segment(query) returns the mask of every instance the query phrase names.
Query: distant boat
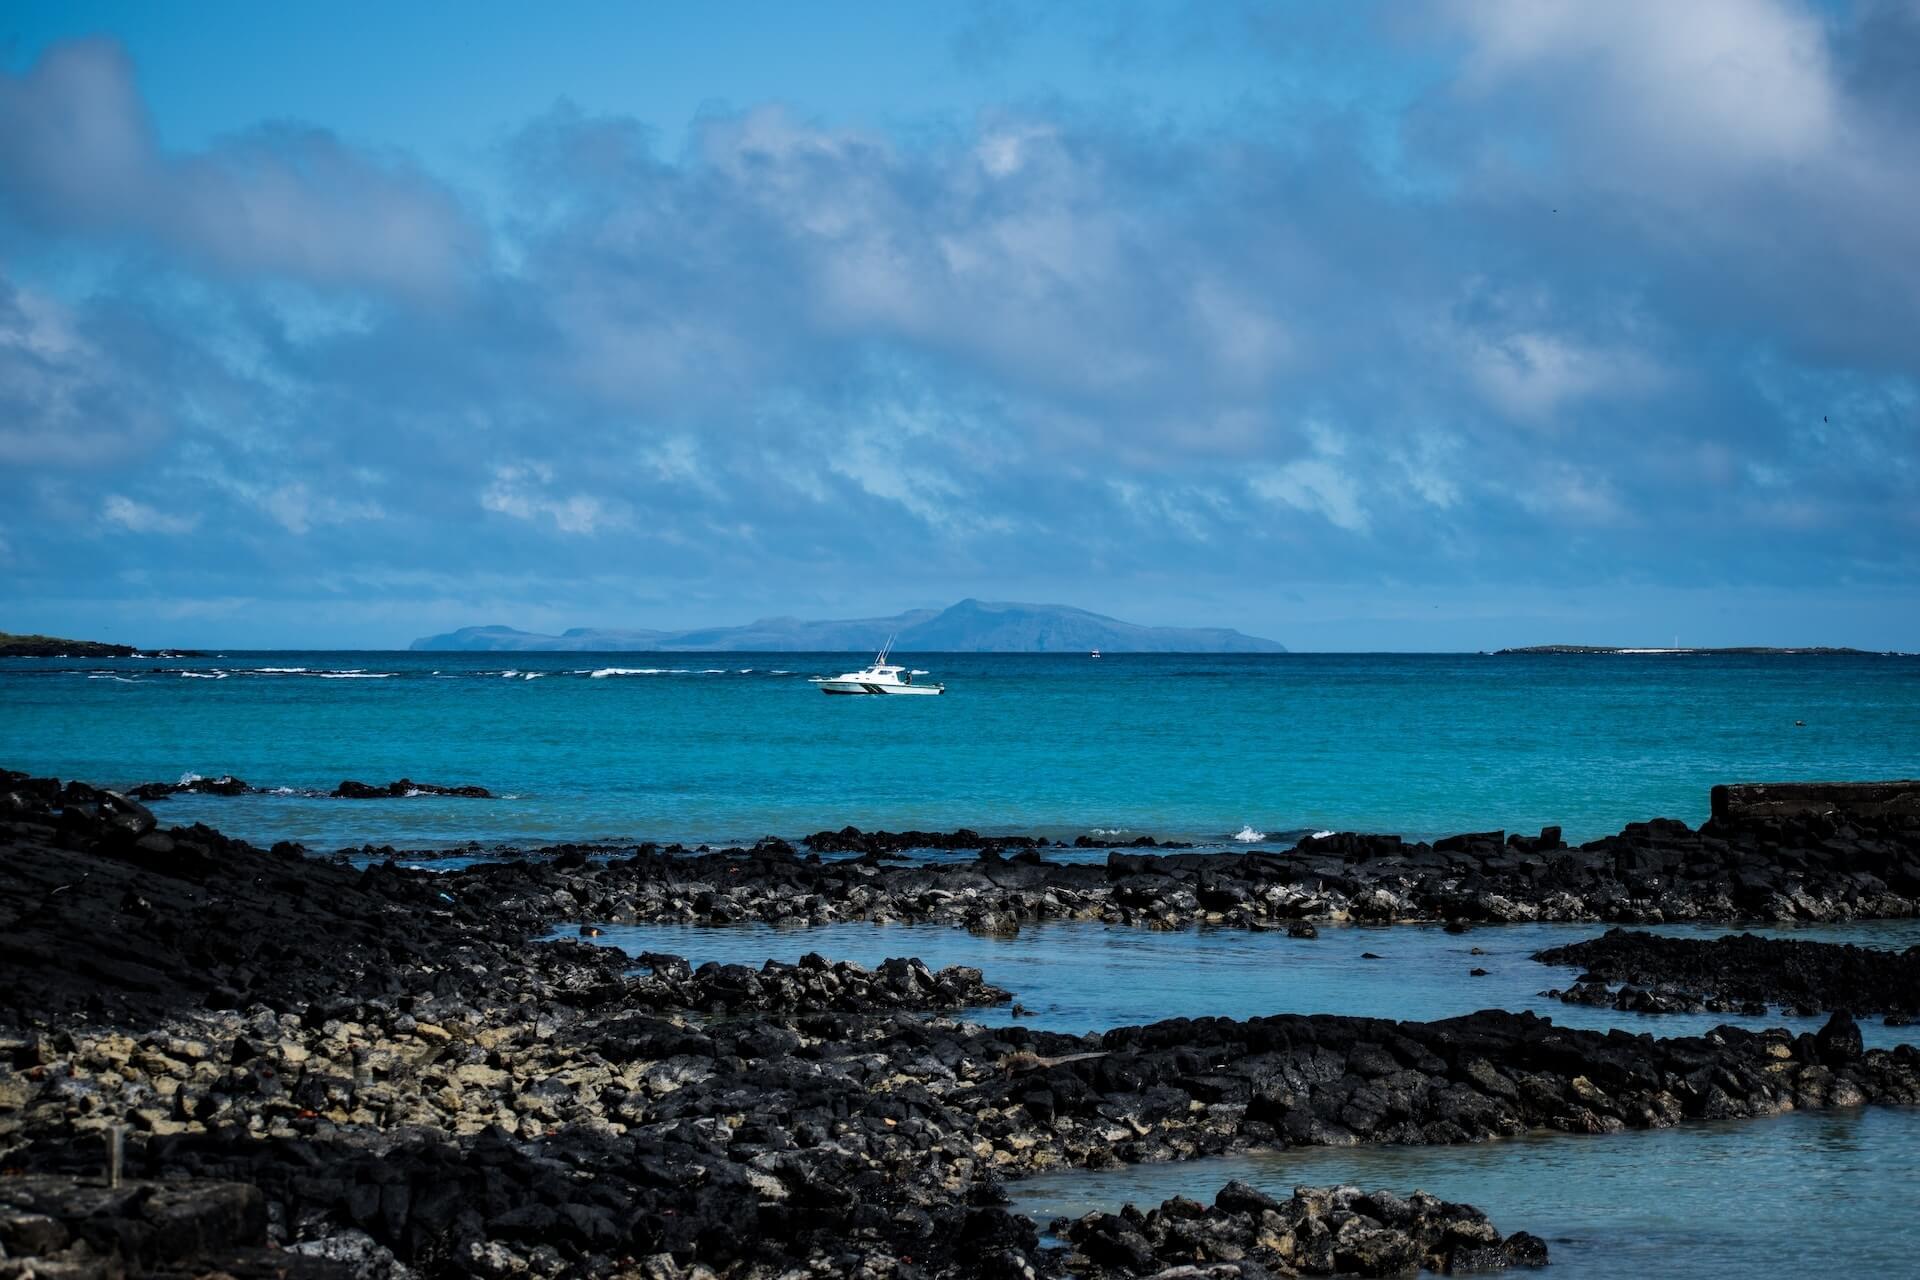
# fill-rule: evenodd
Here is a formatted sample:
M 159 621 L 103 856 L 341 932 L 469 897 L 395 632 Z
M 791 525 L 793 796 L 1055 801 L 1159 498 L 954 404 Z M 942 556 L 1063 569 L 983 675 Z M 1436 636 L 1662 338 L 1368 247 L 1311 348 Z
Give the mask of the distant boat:
M 1096 648 L 1091 651 L 1089 656 L 1093 659 L 1098 659 L 1102 656 L 1100 650 Z
M 890 637 L 871 664 L 861 670 L 832 678 L 814 677 L 814 681 L 826 695 L 937 695 L 944 692 L 944 683 L 917 685 L 913 684 L 913 672 L 902 666 L 886 662 L 894 639 Z

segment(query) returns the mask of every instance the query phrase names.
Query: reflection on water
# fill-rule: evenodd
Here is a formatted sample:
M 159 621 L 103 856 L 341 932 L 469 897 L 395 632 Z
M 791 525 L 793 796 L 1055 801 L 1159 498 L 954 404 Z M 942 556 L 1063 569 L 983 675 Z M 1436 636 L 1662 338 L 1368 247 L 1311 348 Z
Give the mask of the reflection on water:
M 1053 1173 L 1009 1185 L 1015 1208 L 1040 1223 L 1132 1202 L 1146 1208 L 1179 1193 L 1206 1201 L 1235 1177 L 1283 1197 L 1296 1185 L 1352 1184 L 1407 1192 L 1418 1189 L 1484 1209 L 1503 1233 L 1526 1229 L 1550 1241 L 1553 1280 L 1645 1279 L 1659 1276 L 1740 1277 L 1818 1272 L 1845 1277 L 1912 1277 L 1920 1272 L 1920 1109 L 1869 1108 L 1593 1137 L 1557 1135 L 1463 1146 L 1308 1149 L 1105 1170 Z
M 977 937 L 948 926 L 849 923 L 810 928 L 658 924 L 608 927 L 599 941 L 636 954 L 653 950 L 683 955 L 696 965 L 709 960 L 757 965 L 770 958 L 791 962 L 809 951 L 870 965 L 891 956 L 916 956 L 935 968 L 956 964 L 977 966 L 1035 1015 L 1027 1025 L 1076 1033 L 1173 1018 L 1319 1012 L 1427 1021 L 1489 1008 L 1532 1009 L 1564 1025 L 1674 1036 L 1699 1033 L 1720 1024 L 1817 1030 L 1822 1019 L 1704 1014 L 1647 1015 L 1563 1004 L 1538 992 L 1571 984 L 1578 970 L 1533 962 L 1532 952 L 1597 936 L 1604 929 L 1594 925 L 1508 925 L 1452 934 L 1431 926 L 1321 927 L 1317 940 L 1235 930 L 1192 929 L 1173 933 L 1072 922 L 1028 927 L 1012 939 Z M 1794 930 L 1790 937 L 1904 947 L 1920 940 L 1920 921 L 1894 921 Z M 1886 1028 L 1876 1020 L 1862 1020 L 1867 1044 L 1885 1046 L 1913 1039 L 1913 1028 Z M 979 1013 L 984 1022 L 1006 1021 L 1005 1007 Z M 1723 930 L 1668 929 L 1662 931 L 1714 936 Z

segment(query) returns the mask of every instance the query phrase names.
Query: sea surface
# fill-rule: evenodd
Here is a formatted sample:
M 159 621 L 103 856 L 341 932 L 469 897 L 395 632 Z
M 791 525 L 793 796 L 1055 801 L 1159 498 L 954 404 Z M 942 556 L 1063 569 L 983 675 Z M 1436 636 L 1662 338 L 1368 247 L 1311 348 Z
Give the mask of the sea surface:
M 0 766 L 116 784 L 228 773 L 287 794 L 236 798 L 180 797 L 164 802 L 167 821 L 203 820 L 249 839 L 297 839 L 317 848 L 583 839 L 725 842 L 844 826 L 1037 832 L 1059 837 L 1114 832 L 1230 844 L 1235 834 L 1287 843 L 1303 831 L 1349 828 L 1421 836 L 1559 824 L 1577 841 L 1656 815 L 1703 821 L 1711 784 L 1733 780 L 1900 777 L 1920 773 L 1920 660 L 1913 657 L 1637 655 L 909 655 L 904 659 L 948 686 L 939 698 L 829 698 L 807 681 L 860 666 L 864 654 L 491 654 L 344 652 L 230 653 L 194 660 L 0 660 Z M 378 783 L 400 779 L 485 785 L 502 799 L 335 801 L 317 795 L 347 778 Z
M 1293 938 L 1280 931 L 1201 928 L 1167 931 L 1075 921 L 1028 925 L 1014 938 L 979 936 L 945 925 L 848 922 L 812 927 L 659 924 L 603 925 L 594 941 L 638 956 L 647 952 L 677 954 L 693 964 L 791 962 L 810 952 L 871 967 L 890 957 L 915 957 L 935 969 L 957 964 L 976 967 L 1024 1007 L 1021 1025 L 1076 1034 L 1179 1017 L 1249 1017 L 1283 1013 L 1352 1015 L 1400 1020 L 1434 1020 L 1492 1008 L 1533 1011 L 1563 1026 L 1669 1036 L 1700 1035 L 1720 1025 L 1817 1031 L 1826 1018 L 1728 1014 L 1646 1014 L 1562 1003 L 1541 993 L 1571 986 L 1582 970 L 1533 961 L 1535 952 L 1600 936 L 1606 926 L 1593 924 L 1526 924 L 1482 927 L 1459 935 L 1431 925 L 1321 926 L 1317 939 Z M 1772 936 L 1891 949 L 1920 945 L 1920 919 L 1750 930 Z M 1877 1018 L 1860 1018 L 1860 1030 L 1869 1048 L 1920 1041 L 1920 1026 L 1887 1027 Z M 1011 1021 L 1010 1005 L 968 1010 L 965 1017 L 991 1026 Z M 1657 927 L 1654 932 L 1684 937 L 1716 937 L 1730 930 L 1690 925 Z M 576 925 L 557 936 L 578 936 Z
M 0 660 L 0 766 L 115 785 L 231 773 L 277 793 L 235 798 L 183 796 L 154 803 L 163 822 L 202 821 L 257 841 L 300 840 L 316 851 L 390 844 L 406 850 L 565 840 L 731 842 L 845 826 L 1172 837 L 1218 847 L 1289 844 L 1301 832 L 1353 828 L 1421 836 L 1558 824 L 1577 842 L 1656 815 L 1704 821 L 1712 784 L 1738 780 L 1913 777 L 1920 773 L 1920 660 L 1908 657 L 1409 655 L 1110 656 L 912 655 L 912 664 L 949 687 L 939 699 L 825 698 L 807 679 L 855 668 L 864 654 L 229 653 L 194 660 Z M 1556 1277 L 1920 1275 L 1920 1111 L 1872 1109 L 1604 1137 L 1544 1137 L 1464 1147 L 1319 1150 L 1041 1177 L 1009 1188 L 1036 1218 L 1214 1192 L 1235 1176 L 1284 1194 L 1296 1183 L 1357 1182 L 1478 1203 L 1504 1231 L 1528 1229 L 1550 1240 Z M 1088 924 L 1033 926 L 1006 940 L 941 928 L 844 924 L 809 930 L 651 926 L 608 929 L 604 944 L 750 964 L 812 952 L 869 963 L 894 955 L 979 966 L 1048 1028 L 1079 1032 L 1176 1016 L 1325 1012 L 1425 1020 L 1490 1007 L 1534 1010 L 1563 1024 L 1674 1036 L 1726 1022 L 1811 1028 L 1811 1019 L 1639 1015 L 1561 1005 L 1538 994 L 1575 976 L 1528 959 L 1534 950 L 1598 934 L 1598 926 L 1324 928 L 1318 940 L 1204 929 L 1164 933 Z M 488 786 L 498 799 L 333 800 L 323 794 L 345 778 L 383 784 L 398 779 Z M 1885 948 L 1920 943 L 1920 923 L 1902 920 L 1780 932 Z M 1911 1030 L 1862 1020 L 1870 1045 L 1910 1039 Z

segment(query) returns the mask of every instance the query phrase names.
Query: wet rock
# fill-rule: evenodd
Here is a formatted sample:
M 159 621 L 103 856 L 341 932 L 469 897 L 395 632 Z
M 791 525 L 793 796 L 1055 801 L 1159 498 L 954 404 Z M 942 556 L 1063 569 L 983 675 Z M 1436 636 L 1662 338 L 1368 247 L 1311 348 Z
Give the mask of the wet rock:
M 259 789 L 232 775 L 221 775 L 213 778 L 193 776 L 174 783 L 156 782 L 143 783 L 130 789 L 127 794 L 136 799 L 144 801 L 160 799 L 179 794 L 198 794 L 233 796 L 258 793 Z
M 1920 1014 L 1920 946 L 1894 951 L 1831 943 L 1767 938 L 1746 934 L 1711 939 L 1677 938 L 1615 928 L 1589 941 L 1535 953 L 1534 959 L 1547 964 L 1578 966 L 1586 971 L 1577 986 L 1557 995 L 1564 1000 L 1644 1012 L 1763 1011 L 1769 1005 L 1814 1011 L 1845 1009 L 1855 1013 Z
M 480 798 L 492 798 L 492 793 L 484 787 L 473 785 L 443 785 L 419 782 L 403 778 L 383 785 L 374 785 L 351 780 L 342 781 L 330 794 L 334 798 L 365 799 L 398 798 L 418 796 L 438 796 Z
M 1440 1272 L 1501 1270 L 1511 1266 L 1545 1266 L 1549 1260 L 1544 1242 L 1522 1231 L 1503 1239 L 1481 1210 L 1416 1192 L 1406 1198 L 1384 1190 L 1368 1194 L 1355 1187 L 1297 1188 L 1283 1201 L 1236 1181 L 1223 1188 L 1210 1208 L 1179 1197 L 1143 1214 L 1129 1207 L 1118 1214 L 1095 1213 L 1063 1226 L 1076 1256 L 1067 1263 L 1073 1273 L 1089 1276 L 1321 1275 L 1396 1276 L 1424 1269 Z

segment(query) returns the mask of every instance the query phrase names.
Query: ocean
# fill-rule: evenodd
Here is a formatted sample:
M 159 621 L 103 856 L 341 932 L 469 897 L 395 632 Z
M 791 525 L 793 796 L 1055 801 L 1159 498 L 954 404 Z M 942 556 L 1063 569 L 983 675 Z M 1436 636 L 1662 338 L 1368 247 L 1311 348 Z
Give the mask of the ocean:
M 1321 828 L 1394 832 L 1416 837 L 1559 824 L 1577 842 L 1656 815 L 1702 822 L 1713 783 L 1736 780 L 1899 777 L 1920 772 L 1920 658 L 1875 656 L 1545 655 L 909 655 L 905 660 L 948 686 L 942 698 L 827 698 L 807 680 L 857 667 L 864 654 L 483 654 L 357 652 L 231 652 L 194 660 L 8 660 L 0 664 L 0 766 L 118 785 L 230 773 L 282 795 L 179 798 L 161 802 L 168 822 L 203 821 L 254 840 L 297 839 L 318 850 L 371 843 L 426 848 L 472 841 L 634 840 L 730 842 L 844 826 L 1161 837 L 1232 846 L 1236 835 L 1284 840 Z M 499 799 L 330 800 L 318 795 L 347 778 L 382 784 L 399 778 L 487 786 Z

